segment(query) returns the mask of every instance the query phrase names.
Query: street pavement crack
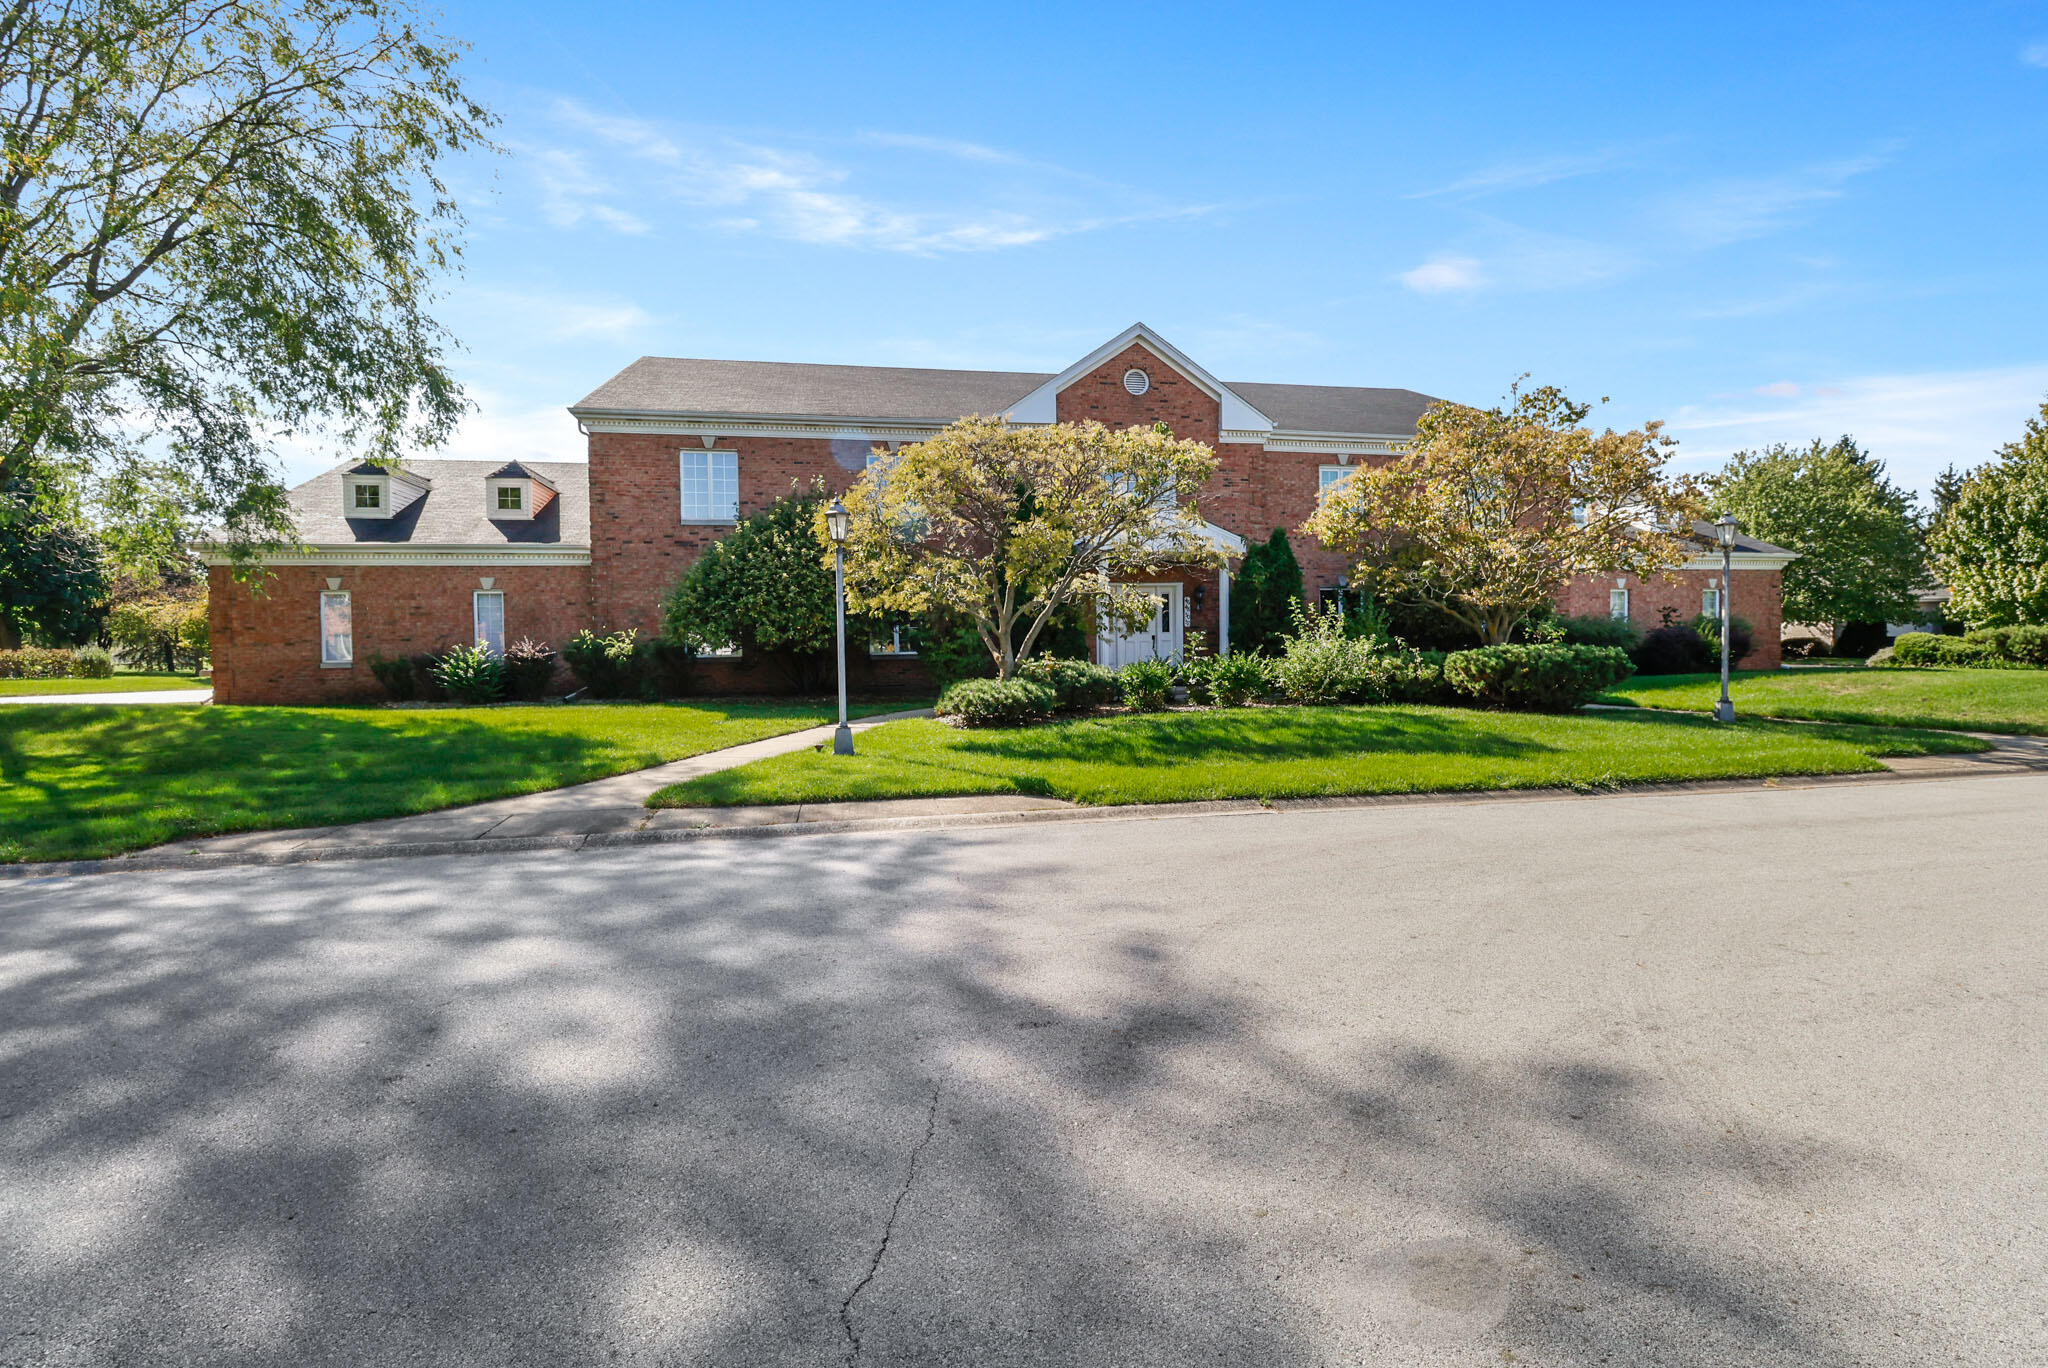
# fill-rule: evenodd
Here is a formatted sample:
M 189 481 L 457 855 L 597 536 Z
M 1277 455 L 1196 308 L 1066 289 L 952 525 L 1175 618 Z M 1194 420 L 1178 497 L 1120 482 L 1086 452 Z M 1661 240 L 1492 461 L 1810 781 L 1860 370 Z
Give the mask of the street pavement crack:
M 940 1089 L 935 1087 L 931 1097 L 924 1133 L 911 1151 L 904 1182 L 892 1203 L 878 1243 L 866 1272 L 842 1301 L 839 1311 L 841 1325 L 848 1344 L 846 1363 L 851 1366 L 859 1361 L 862 1350 L 860 1338 L 854 1326 L 852 1312 L 856 1300 L 877 1275 L 888 1250 L 900 1209 L 914 1184 L 921 1156 L 934 1137 Z

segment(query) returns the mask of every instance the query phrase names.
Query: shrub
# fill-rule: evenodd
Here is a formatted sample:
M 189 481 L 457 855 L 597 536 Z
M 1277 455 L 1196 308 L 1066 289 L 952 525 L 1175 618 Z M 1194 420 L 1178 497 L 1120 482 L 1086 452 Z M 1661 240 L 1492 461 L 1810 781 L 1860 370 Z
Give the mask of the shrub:
M 106 679 L 113 675 L 114 667 L 111 655 L 105 648 L 91 645 L 77 648 L 72 653 L 71 672 L 74 677 L 89 679 Z
M 1736 615 L 1730 618 L 1730 667 L 1737 665 L 1752 652 L 1754 643 L 1753 626 L 1743 617 Z M 1716 616 L 1701 614 L 1692 624 L 1707 647 L 1711 663 L 1708 668 L 1718 670 L 1720 654 L 1719 621 Z
M 956 682 L 941 695 L 935 710 L 939 715 L 955 717 L 962 726 L 987 726 L 1018 725 L 1049 716 L 1057 707 L 1057 695 L 1051 686 L 1034 680 L 1019 678 L 1004 680 L 975 678 Z
M 1067 710 L 1097 707 L 1115 701 L 1120 695 L 1119 678 L 1115 671 L 1084 661 L 1041 655 L 1027 660 L 1018 667 L 1017 677 L 1044 684 L 1055 691 L 1057 708 Z
M 636 696 L 640 692 L 637 663 L 637 628 L 606 634 L 586 628 L 578 631 L 562 649 L 562 657 L 577 680 L 592 697 L 617 698 Z
M 1267 542 L 1250 546 L 1233 581 L 1230 608 L 1230 636 L 1236 650 L 1253 654 L 1267 653 L 1278 649 L 1286 632 L 1291 611 L 1304 597 L 1303 574 L 1285 529 L 1274 527 Z
M 1835 657 L 1862 659 L 1890 643 L 1888 628 L 1884 622 L 1848 622 L 1837 632 L 1832 653 Z
M 458 702 L 478 704 L 496 702 L 502 697 L 505 683 L 505 671 L 503 659 L 483 645 L 457 645 L 439 658 L 434 670 L 435 677 L 450 698 Z
M 1607 646 L 1632 651 L 1641 641 L 1642 634 L 1630 621 L 1609 616 L 1576 616 L 1560 615 L 1548 619 L 1548 624 L 1559 634 L 1553 639 L 1569 645 Z M 1542 640 L 1533 630 L 1530 637 L 1535 640 Z
M 1627 654 L 1618 648 L 1543 643 L 1489 646 L 1450 654 L 1443 663 L 1443 677 L 1451 687 L 1489 707 L 1534 711 L 1567 711 L 1575 709 L 1634 672 Z
M 680 698 L 690 693 L 694 655 L 692 650 L 670 641 L 642 641 L 636 646 L 626 695 L 651 700 Z M 788 677 L 800 687 L 805 687 L 813 681 L 800 667 L 788 670 Z M 785 665 L 793 657 L 783 655 Z
M 71 677 L 73 654 L 66 648 L 24 647 L 13 650 L 0 651 L 0 678 L 37 679 L 51 679 Z
M 405 657 L 412 679 L 413 697 L 426 701 L 437 702 L 446 700 L 448 695 L 437 674 L 440 656 L 431 652 L 418 652 Z
M 372 674 L 393 701 L 407 701 L 419 696 L 412 660 L 407 657 L 389 657 L 373 654 L 366 663 Z
M 1443 666 L 1448 657 L 1446 653 L 1402 647 L 1379 652 L 1369 662 L 1370 691 L 1365 702 L 1457 703 L 1463 701 L 1461 696 L 1446 684 Z
M 505 682 L 507 692 L 512 698 L 522 701 L 537 701 L 545 696 L 554 676 L 558 654 L 547 646 L 525 637 L 509 645 L 504 655 Z
M 1297 605 L 1293 614 L 1295 631 L 1285 639 L 1285 651 L 1272 664 L 1269 676 L 1274 689 L 1291 702 L 1302 704 L 1330 704 L 1368 699 L 1374 691 L 1374 657 L 1390 649 L 1381 639 L 1352 636 L 1347 632 L 1345 616 L 1332 608 L 1311 610 Z
M 1690 626 L 1668 624 L 1646 632 L 1635 649 L 1627 653 L 1633 662 L 1635 672 L 1645 675 L 1664 675 L 1703 672 L 1718 668 L 1718 650 L 1710 648 L 1697 630 Z
M 1971 631 L 1963 637 L 1964 641 L 1980 643 L 1989 648 L 1989 655 L 1996 660 L 2029 667 L 2048 668 L 2048 626 L 2008 626 Z
M 1889 667 L 1895 663 L 1895 648 L 1889 646 L 1874 653 L 1865 661 L 1866 667 L 1877 668 Z
M 1200 687 L 1199 697 L 1224 707 L 1245 707 L 1271 691 L 1270 662 L 1261 656 L 1247 653 L 1234 653 L 1226 656 L 1205 658 L 1195 663 L 1200 667 L 1190 689 Z
M 1814 637 L 1795 637 L 1783 640 L 1781 644 L 1781 658 L 1785 660 L 1800 660 L 1826 657 L 1828 651 L 1827 644 Z
M 2013 662 L 2001 660 L 1995 653 L 1995 644 L 1985 640 L 1926 633 L 1911 633 L 1898 637 L 1893 647 L 1893 663 L 1906 666 L 1959 668 L 2011 666 Z
M 1160 660 L 1141 660 L 1130 662 L 1115 673 L 1123 702 L 1134 710 L 1144 712 L 1163 710 L 1167 706 L 1176 678 L 1176 668 L 1168 662 Z

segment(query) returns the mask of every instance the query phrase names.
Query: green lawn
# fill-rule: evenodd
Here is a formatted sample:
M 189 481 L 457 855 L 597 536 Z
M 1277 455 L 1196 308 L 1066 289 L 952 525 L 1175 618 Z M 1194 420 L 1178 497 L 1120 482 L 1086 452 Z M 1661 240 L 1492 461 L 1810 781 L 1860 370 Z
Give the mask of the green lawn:
M 99 705 L 0 708 L 0 862 L 102 856 L 190 836 L 242 830 L 320 825 L 418 812 L 562 786 L 825 723 L 835 714 L 823 704 L 746 703 L 710 705 L 578 705 L 429 709 L 247 707 L 139 708 Z M 867 714 L 902 707 L 890 703 L 858 710 Z
M 1554 716 L 1418 707 L 1272 708 L 1116 716 L 1019 729 L 963 730 L 935 720 L 898 721 L 862 734 L 852 759 L 807 749 L 663 789 L 648 800 L 651 806 L 723 806 L 993 793 L 1046 795 L 1092 804 L 1566 786 L 1591 787 L 1680 779 L 1873 771 L 1882 768 L 1873 756 L 1981 750 L 1985 743 L 1929 732 L 1751 722 L 1728 728 L 1688 717 L 1620 712 Z
M 0 696 L 25 695 L 81 694 L 184 689 L 204 690 L 210 687 L 210 676 L 202 675 L 137 672 L 118 672 L 110 678 L 94 679 L 0 679 Z
M 2048 734 L 2048 669 L 1849 669 L 1738 673 L 1731 682 L 1731 696 L 1739 714 L 1900 726 L 1935 727 L 2005 733 Z M 1602 701 L 1648 707 L 1711 711 L 1719 696 L 1718 674 L 1634 677 L 1603 696 Z

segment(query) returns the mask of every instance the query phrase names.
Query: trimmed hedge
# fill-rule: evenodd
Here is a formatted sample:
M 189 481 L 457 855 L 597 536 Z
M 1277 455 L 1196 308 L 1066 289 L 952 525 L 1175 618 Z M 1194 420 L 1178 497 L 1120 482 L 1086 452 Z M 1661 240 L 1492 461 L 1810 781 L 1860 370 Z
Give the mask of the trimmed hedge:
M 2018 626 L 1975 630 L 1961 637 L 1924 633 L 1907 633 L 1893 642 L 1892 663 L 1906 666 L 1962 668 L 2048 668 L 2048 627 Z
M 962 726 L 1017 725 L 1051 716 L 1057 706 L 1057 694 L 1051 686 L 1030 679 L 1016 678 L 1004 680 L 978 678 L 960 681 L 949 687 L 939 698 L 935 711 L 942 716 L 956 717 Z
M 1101 706 L 1116 701 L 1121 691 L 1116 671 L 1089 662 L 1049 656 L 1036 656 L 1018 665 L 1017 676 L 1046 685 L 1054 690 L 1059 710 L 1075 710 Z
M 1444 680 L 1454 689 L 1490 707 L 1534 711 L 1571 711 L 1635 673 L 1627 653 L 1618 648 L 1541 643 L 1521 645 L 1498 645 L 1451 653 L 1442 664 Z
M 1699 631 L 1688 625 L 1662 626 L 1645 633 L 1636 647 L 1627 653 L 1633 664 L 1634 672 L 1644 675 L 1664 675 L 1698 673 L 1718 669 L 1718 645 L 1710 646 Z
M 17 649 L 0 651 L 0 679 L 32 679 L 105 678 L 112 675 L 112 662 L 106 651 L 96 647 L 79 648 L 24 647 Z

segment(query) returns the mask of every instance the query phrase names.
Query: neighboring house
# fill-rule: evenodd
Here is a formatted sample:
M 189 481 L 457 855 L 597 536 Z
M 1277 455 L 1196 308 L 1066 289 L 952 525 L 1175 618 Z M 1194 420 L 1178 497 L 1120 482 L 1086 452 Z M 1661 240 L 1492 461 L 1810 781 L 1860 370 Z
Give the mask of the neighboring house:
M 1409 443 L 1432 397 L 1404 389 L 1223 382 L 1140 324 L 1055 375 L 642 357 L 570 409 L 588 437 L 588 463 L 419 460 L 394 473 L 363 464 L 336 469 L 291 491 L 304 550 L 265 558 L 274 576 L 259 595 L 232 583 L 224 563 L 213 569 L 214 694 L 222 702 L 301 702 L 376 695 L 368 658 L 437 649 L 457 641 L 533 638 L 557 645 L 583 625 L 658 631 L 661 593 L 700 552 L 744 517 L 821 475 L 835 491 L 854 482 L 876 451 L 922 440 L 965 414 L 1000 414 L 1019 424 L 1095 419 L 1116 427 L 1165 421 L 1176 435 L 1213 446 L 1220 468 L 1199 499 L 1212 543 L 1233 558 L 1276 527 L 1299 528 L 1325 489 L 1356 463 L 1386 459 Z M 1702 553 L 1667 579 L 1580 579 L 1562 590 L 1559 604 L 1572 613 L 1612 613 L 1654 627 L 1666 609 L 1684 622 L 1714 606 L 1721 561 L 1704 526 Z M 1159 577 L 1160 613 L 1141 630 L 1099 638 L 1095 651 L 1105 663 L 1179 652 L 1191 630 L 1223 645 L 1230 577 L 1213 571 Z M 1736 553 L 1733 610 L 1756 626 L 1756 666 L 1777 665 L 1779 572 L 1791 553 L 1746 540 Z M 855 684 L 912 683 L 915 665 L 879 643 L 854 662 Z M 1295 538 L 1309 591 L 1333 593 L 1344 583 L 1345 559 Z M 774 687 L 741 658 L 706 660 L 706 688 Z

